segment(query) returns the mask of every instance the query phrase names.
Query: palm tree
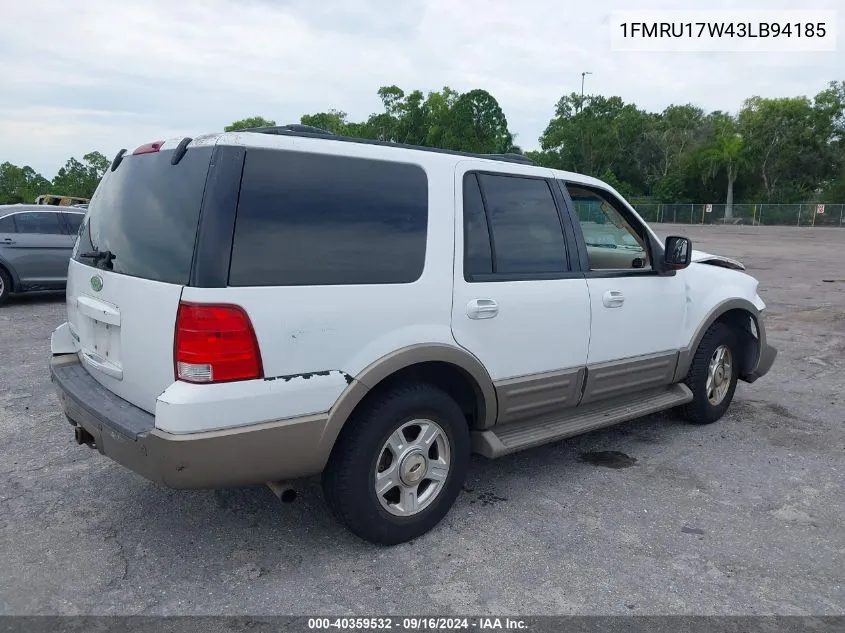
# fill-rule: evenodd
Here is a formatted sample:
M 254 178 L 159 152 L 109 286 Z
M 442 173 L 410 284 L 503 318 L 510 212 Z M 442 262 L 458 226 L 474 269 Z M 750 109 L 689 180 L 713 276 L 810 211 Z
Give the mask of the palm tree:
M 737 132 L 732 122 L 721 126 L 717 132 L 714 144 L 702 151 L 701 157 L 706 167 L 705 177 L 713 180 L 724 167 L 727 178 L 727 189 L 725 213 L 725 219 L 733 218 L 733 189 L 739 170 L 745 163 L 744 149 L 745 145 L 742 135 Z

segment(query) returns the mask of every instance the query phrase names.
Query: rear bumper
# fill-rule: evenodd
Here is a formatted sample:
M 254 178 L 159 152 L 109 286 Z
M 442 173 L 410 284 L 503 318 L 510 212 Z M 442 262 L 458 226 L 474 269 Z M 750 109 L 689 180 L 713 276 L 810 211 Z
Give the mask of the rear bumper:
M 62 354 L 51 357 L 51 378 L 65 413 L 72 425 L 82 428 L 91 435 L 95 448 L 101 453 L 150 480 L 175 488 L 217 488 L 299 478 L 320 473 L 328 460 L 328 451 L 323 441 L 328 419 L 326 414 L 307 416 L 217 431 L 182 434 L 171 434 L 156 428 L 154 416 L 115 395 L 97 382 L 80 363 L 76 354 Z

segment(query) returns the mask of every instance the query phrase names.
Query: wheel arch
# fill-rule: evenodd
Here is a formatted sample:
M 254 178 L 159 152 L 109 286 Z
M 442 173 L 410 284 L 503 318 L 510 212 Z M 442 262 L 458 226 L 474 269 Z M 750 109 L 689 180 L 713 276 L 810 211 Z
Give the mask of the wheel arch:
M 701 322 L 695 330 L 688 346 L 681 349 L 674 378 L 676 382 L 683 380 L 688 374 L 694 355 L 706 332 L 714 323 L 721 322 L 729 326 L 736 334 L 741 348 L 740 365 L 740 378 L 747 376 L 755 370 L 759 362 L 760 354 L 766 342 L 766 334 L 758 308 L 749 299 L 733 298 L 721 302 L 714 307 Z
M 346 422 L 368 397 L 404 380 L 423 380 L 441 387 L 457 401 L 468 418 L 468 422 L 473 429 L 486 429 L 494 425 L 497 414 L 497 401 L 493 381 L 480 361 L 468 352 L 457 347 L 437 343 L 413 345 L 395 351 L 370 364 L 356 376 L 348 378 L 349 384 L 331 408 L 321 441 L 321 453 L 328 459 L 335 442 Z
M 4 270 L 7 274 L 11 281 L 11 287 L 10 292 L 18 292 L 20 288 L 20 280 L 17 275 L 15 269 L 7 261 L 0 257 L 0 269 Z

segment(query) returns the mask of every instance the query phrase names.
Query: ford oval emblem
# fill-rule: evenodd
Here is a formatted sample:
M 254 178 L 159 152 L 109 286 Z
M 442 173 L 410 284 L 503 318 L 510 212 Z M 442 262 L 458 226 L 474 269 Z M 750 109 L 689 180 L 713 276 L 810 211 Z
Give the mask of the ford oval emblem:
M 95 292 L 99 292 L 103 287 L 103 278 L 99 275 L 95 275 L 91 277 L 90 282 L 91 287 Z

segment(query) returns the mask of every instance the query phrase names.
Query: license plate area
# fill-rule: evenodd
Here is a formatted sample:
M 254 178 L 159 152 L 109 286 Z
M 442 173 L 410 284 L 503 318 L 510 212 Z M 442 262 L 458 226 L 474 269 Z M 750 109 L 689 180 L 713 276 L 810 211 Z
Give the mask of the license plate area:
M 118 350 L 113 348 L 119 347 L 119 327 L 113 326 L 109 324 L 96 321 L 92 321 L 91 325 L 93 348 L 87 350 L 98 357 L 101 361 L 119 363 L 119 354 L 115 354 Z
M 106 374 L 118 379 L 122 379 L 121 353 L 121 337 L 120 314 L 116 307 L 107 303 L 87 297 L 79 297 L 77 302 L 79 315 L 79 342 L 83 359 L 87 365 Z

